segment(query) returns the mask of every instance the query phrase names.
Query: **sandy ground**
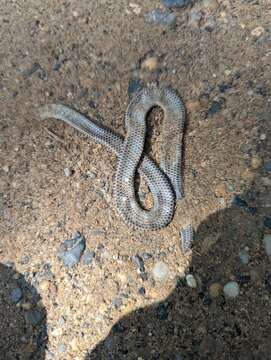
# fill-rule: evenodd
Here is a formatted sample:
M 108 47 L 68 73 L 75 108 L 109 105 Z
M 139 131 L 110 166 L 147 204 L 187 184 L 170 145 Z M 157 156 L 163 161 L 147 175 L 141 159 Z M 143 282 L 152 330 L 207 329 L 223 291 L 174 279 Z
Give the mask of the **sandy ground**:
M 176 25 L 149 25 L 144 16 L 153 9 L 168 11 L 159 1 L 139 0 L 132 2 L 121 0 L 75 1 L 1 1 L 0 16 L 0 195 L 0 259 L 1 265 L 0 312 L 8 325 L 18 316 L 16 331 L 4 337 L 6 325 L 1 328 L 0 359 L 271 359 L 270 336 L 271 275 L 270 262 L 263 245 L 263 238 L 271 232 L 270 188 L 271 177 L 268 165 L 270 161 L 271 65 L 270 1 L 225 1 L 204 0 L 176 9 Z M 124 114 L 134 89 L 154 81 L 173 88 L 182 96 L 187 109 L 183 179 L 186 198 L 178 204 L 173 222 L 165 229 L 155 232 L 130 231 L 113 210 L 112 185 L 117 161 L 114 155 L 62 123 L 53 120 L 39 121 L 36 108 L 48 103 L 66 103 L 125 136 Z M 64 266 L 57 256 L 60 245 L 65 239 L 72 238 L 77 230 L 85 236 L 87 249 L 96 253 L 90 265 L 80 263 L 71 269 Z M 190 253 L 183 254 L 180 244 L 179 229 L 191 222 L 195 231 L 195 240 Z M 241 291 L 235 299 L 225 298 L 222 287 L 231 280 L 238 283 Z M 168 273 L 160 282 L 154 277 L 153 270 L 158 261 L 167 265 Z M 25 289 L 15 306 L 9 295 L 14 286 Z M 161 117 L 157 110 L 149 117 L 154 129 L 159 128 Z M 197 281 L 197 288 L 189 288 L 184 277 L 191 273 Z M 144 261 L 145 272 L 140 272 L 132 258 L 137 255 Z M 248 263 L 242 262 L 239 255 L 242 251 L 248 253 Z M 159 130 L 153 132 L 153 146 L 159 139 Z M 43 316 L 33 320 L 33 310 L 42 312 Z M 18 344 L 17 354 L 8 352 L 14 343 Z M 31 310 L 30 331 L 24 323 L 28 318 Z

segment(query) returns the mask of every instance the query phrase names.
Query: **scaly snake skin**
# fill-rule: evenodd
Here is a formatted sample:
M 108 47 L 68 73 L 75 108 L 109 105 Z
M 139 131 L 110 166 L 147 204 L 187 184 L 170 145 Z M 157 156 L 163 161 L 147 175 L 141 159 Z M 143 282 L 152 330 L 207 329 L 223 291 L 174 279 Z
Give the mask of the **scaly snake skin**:
M 130 103 L 126 112 L 125 121 L 127 132 L 125 139 L 110 130 L 66 106 L 54 104 L 45 106 L 40 109 L 40 115 L 41 119 L 50 118 L 60 119 L 88 136 L 95 142 L 106 146 L 118 156 L 118 162 L 113 191 L 115 206 L 121 217 L 128 226 L 134 229 L 151 230 L 157 230 L 166 226 L 171 222 L 174 214 L 176 200 L 183 197 L 182 189 L 181 176 L 183 131 L 185 118 L 185 108 L 180 98 L 173 90 L 150 86 L 137 93 Z M 146 133 L 146 117 L 148 113 L 155 106 L 160 106 L 164 112 L 163 127 L 163 143 L 161 147 L 162 157 L 160 167 L 149 157 L 143 153 Z M 149 210 L 143 209 L 137 201 L 135 191 L 135 176 L 137 171 L 143 176 L 153 196 L 153 207 Z

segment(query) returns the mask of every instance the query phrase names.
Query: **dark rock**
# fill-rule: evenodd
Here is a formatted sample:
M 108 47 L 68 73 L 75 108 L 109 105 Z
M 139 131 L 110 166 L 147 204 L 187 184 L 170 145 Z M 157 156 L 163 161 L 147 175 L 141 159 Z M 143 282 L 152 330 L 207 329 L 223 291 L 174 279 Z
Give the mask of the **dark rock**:
M 269 161 L 265 163 L 264 166 L 264 167 L 267 172 L 271 172 L 271 161 Z
M 73 267 L 74 266 L 79 262 L 82 255 L 85 249 L 85 239 L 78 231 L 75 235 L 75 237 L 69 240 L 66 240 L 61 244 L 60 249 L 58 253 L 58 258 L 63 261 L 65 266 L 69 267 Z
M 190 0 L 162 0 L 163 5 L 169 8 L 173 8 L 173 7 L 177 8 L 179 7 L 183 7 L 193 2 Z
M 267 216 L 264 218 L 264 227 L 270 229 L 271 229 L 271 217 Z
M 43 320 L 45 315 L 40 311 L 36 309 L 34 309 L 32 310 L 26 311 L 24 314 L 26 323 L 32 325 L 34 327 L 38 325 Z
M 57 62 L 52 65 L 52 70 L 57 71 L 59 70 L 62 64 L 59 62 Z
M 211 106 L 207 112 L 207 117 L 212 117 L 222 109 L 221 103 L 217 101 L 213 101 L 211 105 Z
M 146 294 L 146 291 L 144 287 L 140 287 L 142 288 L 139 288 L 138 293 L 143 296 Z
M 142 280 L 143 281 L 147 281 L 148 279 L 148 274 L 146 272 L 142 272 L 141 274 L 140 272 L 140 276 Z
M 13 303 L 18 303 L 22 298 L 23 297 L 23 293 L 21 289 L 20 288 L 16 288 L 12 290 L 10 294 L 10 298 Z
M 246 201 L 240 198 L 241 197 L 237 195 L 233 198 L 232 203 L 234 205 L 236 205 L 240 207 L 247 207 L 248 205 Z
M 218 86 L 220 92 L 223 93 L 224 93 L 228 90 L 232 88 L 232 85 L 231 84 L 227 84 L 223 83 Z
M 135 255 L 134 257 L 133 255 L 131 259 L 132 261 L 137 267 L 140 271 L 142 273 L 146 272 L 145 271 L 145 268 L 143 259 L 138 255 Z
M 145 18 L 146 22 L 154 24 L 161 25 L 174 26 L 176 23 L 176 14 L 172 12 L 165 12 L 158 10 L 152 10 L 145 15 Z
M 129 82 L 128 91 L 128 95 L 131 96 L 135 93 L 141 90 L 142 89 L 142 85 L 139 79 L 133 79 Z

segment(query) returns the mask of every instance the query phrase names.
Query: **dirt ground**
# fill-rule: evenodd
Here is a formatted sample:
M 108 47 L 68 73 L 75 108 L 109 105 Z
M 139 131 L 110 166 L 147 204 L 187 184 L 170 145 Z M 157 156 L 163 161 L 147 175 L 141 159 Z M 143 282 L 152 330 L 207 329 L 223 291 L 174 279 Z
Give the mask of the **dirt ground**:
M 145 359 L 271 359 L 270 331 L 271 279 L 270 261 L 263 246 L 263 238 L 271 232 L 271 154 L 270 129 L 271 111 L 271 2 L 264 0 L 203 0 L 169 10 L 158 0 L 41 1 L 1 0 L 0 20 L 0 260 L 1 264 L 0 313 L 7 325 L 1 327 L 0 359 Z M 172 223 L 163 230 L 152 232 L 130 231 L 113 209 L 112 187 L 117 161 L 114 155 L 61 122 L 53 120 L 39 121 L 36 110 L 43 104 L 64 103 L 97 120 L 119 133 L 125 135 L 124 114 L 133 92 L 154 80 L 162 86 L 170 86 L 181 95 L 187 109 L 183 175 L 185 199 L 178 203 Z M 89 266 L 81 262 L 73 268 L 66 268 L 57 256 L 61 242 L 73 237 L 77 230 L 85 236 L 87 249 L 96 253 Z M 144 16 L 154 9 L 175 12 L 177 23 L 170 25 L 150 24 Z M 179 234 L 180 228 L 190 223 L 194 226 L 195 238 L 191 251 L 183 255 Z M 16 286 L 23 287 L 20 279 L 38 294 L 29 300 L 24 292 L 13 310 L 8 293 Z M 235 299 L 226 298 L 222 287 L 230 281 L 238 282 L 240 292 Z M 153 270 L 159 261 L 166 265 L 169 273 L 160 281 L 155 278 Z M 30 318 L 19 311 L 32 311 L 30 321 L 33 332 L 30 336 L 23 321 Z M 160 126 L 160 114 L 154 111 L 150 117 L 154 129 Z M 195 288 L 188 287 L 185 274 L 192 274 L 198 283 Z M 17 317 L 18 325 L 13 335 L 11 327 L 7 337 L 4 330 Z M 144 262 L 144 271 L 140 271 L 133 260 L 136 255 Z M 17 355 L 6 350 L 21 341 L 25 346 L 18 346 Z M 152 145 L 159 141 L 159 130 L 154 130 Z M 33 308 L 43 312 L 43 317 L 33 318 Z M 241 261 L 240 252 L 246 253 L 248 261 Z

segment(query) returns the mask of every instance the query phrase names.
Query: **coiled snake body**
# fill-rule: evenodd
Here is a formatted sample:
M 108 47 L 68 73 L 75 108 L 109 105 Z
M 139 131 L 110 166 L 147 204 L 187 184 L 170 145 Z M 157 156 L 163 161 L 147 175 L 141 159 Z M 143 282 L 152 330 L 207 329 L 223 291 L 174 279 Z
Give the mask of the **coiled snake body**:
M 162 228 L 169 224 L 174 214 L 176 200 L 183 197 L 181 179 L 182 149 L 183 130 L 185 118 L 185 109 L 181 100 L 173 90 L 152 86 L 142 89 L 131 101 L 126 112 L 125 121 L 127 132 L 125 139 L 110 130 L 66 106 L 54 104 L 45 106 L 40 109 L 40 115 L 42 119 L 51 117 L 62 120 L 86 135 L 96 142 L 104 145 L 117 154 L 118 162 L 113 191 L 116 209 L 127 225 L 133 229 L 154 230 Z M 161 147 L 162 159 L 159 166 L 143 152 L 146 133 L 146 114 L 155 106 L 159 106 L 164 110 L 163 129 L 163 143 Z M 149 210 L 142 209 L 136 198 L 134 183 L 137 170 L 143 176 L 153 196 L 153 207 Z

